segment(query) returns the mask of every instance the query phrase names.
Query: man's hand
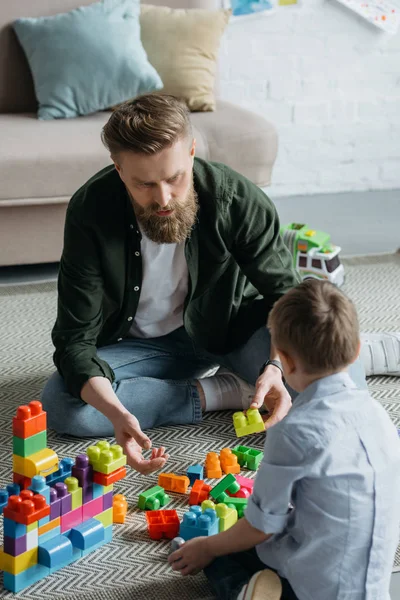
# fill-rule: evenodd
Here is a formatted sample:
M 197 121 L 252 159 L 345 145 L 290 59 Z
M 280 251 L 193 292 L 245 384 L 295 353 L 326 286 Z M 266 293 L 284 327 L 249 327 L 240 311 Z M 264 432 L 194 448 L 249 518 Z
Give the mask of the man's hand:
M 178 571 L 184 576 L 197 573 L 203 569 L 215 558 L 210 550 L 207 537 L 197 537 L 186 542 L 177 550 L 169 556 L 168 560 L 173 570 Z
M 283 382 L 281 372 L 279 368 L 273 365 L 268 365 L 264 372 L 260 375 L 256 382 L 256 394 L 249 408 L 260 408 L 264 405 L 270 414 L 263 416 L 266 429 L 274 425 L 284 418 L 289 411 L 292 405 L 290 394 L 286 389 Z
M 148 474 L 163 468 L 169 455 L 165 453 L 165 448 L 153 449 L 151 455 L 150 459 L 145 459 L 142 454 L 143 449 L 147 450 L 151 448 L 151 440 L 142 432 L 137 418 L 127 411 L 121 413 L 116 417 L 112 421 L 114 427 L 116 440 L 118 444 L 122 446 L 123 450 L 127 457 L 127 464 L 142 474 Z

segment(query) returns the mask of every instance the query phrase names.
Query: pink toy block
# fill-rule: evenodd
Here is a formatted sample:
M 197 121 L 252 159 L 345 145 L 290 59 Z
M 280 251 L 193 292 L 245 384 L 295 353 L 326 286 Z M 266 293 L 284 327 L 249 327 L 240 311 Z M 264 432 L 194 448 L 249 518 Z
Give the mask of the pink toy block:
M 82 514 L 82 506 L 61 516 L 61 534 L 71 529 L 82 522 L 83 519 Z
M 82 513 L 83 521 L 98 515 L 103 511 L 103 496 L 94 499 L 85 504 L 82 505 Z
M 236 475 L 236 480 L 242 488 L 248 489 L 249 492 L 252 493 L 254 484 L 254 480 L 244 477 L 240 475 Z

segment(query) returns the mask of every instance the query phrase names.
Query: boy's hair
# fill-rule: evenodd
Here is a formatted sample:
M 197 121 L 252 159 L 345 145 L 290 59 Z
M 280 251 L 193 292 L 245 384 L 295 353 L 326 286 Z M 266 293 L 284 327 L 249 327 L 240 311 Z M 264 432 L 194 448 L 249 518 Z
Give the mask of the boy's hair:
M 153 93 L 140 96 L 122 104 L 116 108 L 103 128 L 101 136 L 103 143 L 108 149 L 113 157 L 122 151 L 129 151 L 151 155 L 155 154 L 175 143 L 179 139 L 192 135 L 192 130 L 189 111 L 186 104 L 173 96 L 159 93 Z
M 352 301 L 331 282 L 312 279 L 307 279 L 287 293 L 276 302 L 268 318 L 268 323 L 276 348 L 295 356 L 301 363 L 306 373 L 329 372 L 340 370 L 354 361 L 357 353 L 359 341 L 359 327 L 356 309 Z

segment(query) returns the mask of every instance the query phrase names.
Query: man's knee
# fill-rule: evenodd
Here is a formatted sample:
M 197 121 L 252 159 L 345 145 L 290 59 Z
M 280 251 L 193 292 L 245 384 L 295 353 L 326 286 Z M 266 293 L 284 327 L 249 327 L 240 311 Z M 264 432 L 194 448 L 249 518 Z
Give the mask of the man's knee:
M 59 433 L 74 435 L 85 435 L 81 430 L 80 423 L 82 419 L 77 417 L 78 409 L 84 408 L 81 401 L 72 397 L 67 390 L 65 384 L 64 380 L 58 372 L 55 372 L 46 383 L 41 396 L 41 401 L 44 409 L 47 413 L 47 424 L 49 428 L 53 429 Z

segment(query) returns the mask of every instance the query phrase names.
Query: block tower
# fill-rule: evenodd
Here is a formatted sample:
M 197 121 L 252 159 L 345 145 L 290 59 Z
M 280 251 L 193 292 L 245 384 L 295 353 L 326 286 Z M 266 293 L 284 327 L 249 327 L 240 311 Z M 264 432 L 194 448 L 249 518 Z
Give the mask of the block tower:
M 59 462 L 56 453 L 47 447 L 46 414 L 39 401 L 33 401 L 27 406 L 20 406 L 13 420 L 13 483 L 0 490 L 0 510 L 4 515 L 4 545 L 0 550 L 0 567 L 4 572 L 4 587 L 15 593 L 93 551 L 112 539 L 113 507 L 113 484 L 126 476 L 126 459 L 120 445 L 111 445 L 104 440 L 88 448 L 86 454 L 78 455 L 75 460 L 67 458 Z

